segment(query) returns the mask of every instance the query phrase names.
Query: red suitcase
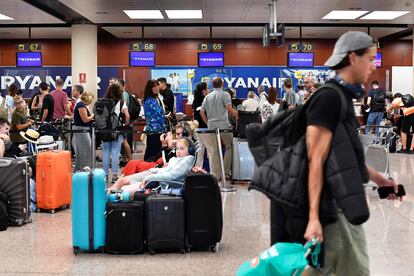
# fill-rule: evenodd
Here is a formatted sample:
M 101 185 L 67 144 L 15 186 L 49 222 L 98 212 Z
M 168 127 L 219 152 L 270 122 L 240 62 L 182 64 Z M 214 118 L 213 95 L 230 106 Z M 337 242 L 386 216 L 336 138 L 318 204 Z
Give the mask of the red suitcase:
M 71 204 L 72 169 L 71 159 L 71 155 L 69 151 L 47 151 L 45 152 L 40 152 L 37 157 L 36 168 L 36 194 L 38 211 L 42 209 L 50 210 L 53 214 L 57 208 L 66 207 Z

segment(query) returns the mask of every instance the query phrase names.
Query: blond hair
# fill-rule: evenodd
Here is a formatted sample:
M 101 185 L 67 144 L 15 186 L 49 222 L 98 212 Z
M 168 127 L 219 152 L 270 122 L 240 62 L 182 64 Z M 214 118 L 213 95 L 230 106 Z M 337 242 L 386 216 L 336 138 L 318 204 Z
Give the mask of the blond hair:
M 90 91 L 85 91 L 80 97 L 81 101 L 82 101 L 87 105 L 91 104 L 95 97 L 95 95 Z

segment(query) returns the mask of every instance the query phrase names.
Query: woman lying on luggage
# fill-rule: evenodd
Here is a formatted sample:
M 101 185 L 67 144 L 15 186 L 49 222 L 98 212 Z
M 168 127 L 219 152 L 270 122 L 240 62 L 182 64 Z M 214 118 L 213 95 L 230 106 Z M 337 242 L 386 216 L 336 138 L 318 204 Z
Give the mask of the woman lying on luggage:
M 122 174 L 120 178 L 137 173 L 145 171 L 151 168 L 160 167 L 169 162 L 172 157 L 176 157 L 175 149 L 177 140 L 183 137 L 190 137 L 190 139 L 192 135 L 191 133 L 193 129 L 187 122 L 179 122 L 175 127 L 175 139 L 172 133 L 170 132 L 161 135 L 160 139 L 162 147 L 162 151 L 159 156 L 157 161 L 153 162 L 149 162 L 142 160 L 130 160 L 127 164 L 123 169 Z M 194 130 L 198 126 L 198 122 L 194 121 L 196 122 Z
M 121 179 L 118 179 L 114 185 L 109 188 L 111 190 L 118 190 L 129 191 L 131 195 L 145 188 L 149 188 L 150 189 L 155 188 L 164 181 L 175 181 L 184 183 L 185 176 L 192 168 L 194 161 L 194 157 L 195 151 L 193 142 L 187 137 L 183 137 L 177 141 L 176 152 L 176 157 L 171 158 L 164 168 L 153 168 L 143 172 L 127 176 Z

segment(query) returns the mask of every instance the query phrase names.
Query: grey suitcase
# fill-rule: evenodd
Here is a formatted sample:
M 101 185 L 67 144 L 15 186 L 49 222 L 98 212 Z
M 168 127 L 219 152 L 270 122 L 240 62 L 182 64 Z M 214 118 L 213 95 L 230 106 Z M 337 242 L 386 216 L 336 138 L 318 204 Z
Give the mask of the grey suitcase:
M 22 159 L 0 158 L 0 192 L 6 194 L 9 202 L 8 206 L 9 222 L 11 226 L 20 226 L 31 221 L 30 217 L 31 213 L 29 203 L 30 205 L 30 198 L 29 200 L 30 193 L 28 169 L 28 163 Z
M 233 138 L 233 151 L 232 174 L 232 181 L 249 181 L 252 179 L 256 166 L 254 159 L 251 153 L 249 148 L 247 139 L 237 138 Z

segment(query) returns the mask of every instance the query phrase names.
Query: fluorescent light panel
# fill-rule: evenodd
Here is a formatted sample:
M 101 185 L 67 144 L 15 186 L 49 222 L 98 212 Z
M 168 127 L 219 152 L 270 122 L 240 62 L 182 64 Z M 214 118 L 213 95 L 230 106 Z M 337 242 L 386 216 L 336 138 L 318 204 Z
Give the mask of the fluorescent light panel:
M 202 10 L 165 10 L 166 13 L 169 19 L 202 19 Z
M 324 19 L 355 19 L 365 14 L 370 11 L 349 10 L 334 10 L 321 18 Z
M 397 18 L 410 12 L 408 11 L 374 11 L 366 15 L 359 19 L 370 20 L 392 20 Z
M 12 18 L 3 14 L 0 13 L 0 20 L 14 20 L 14 18 Z
M 130 18 L 131 19 L 164 19 L 164 18 L 160 10 L 123 10 Z

